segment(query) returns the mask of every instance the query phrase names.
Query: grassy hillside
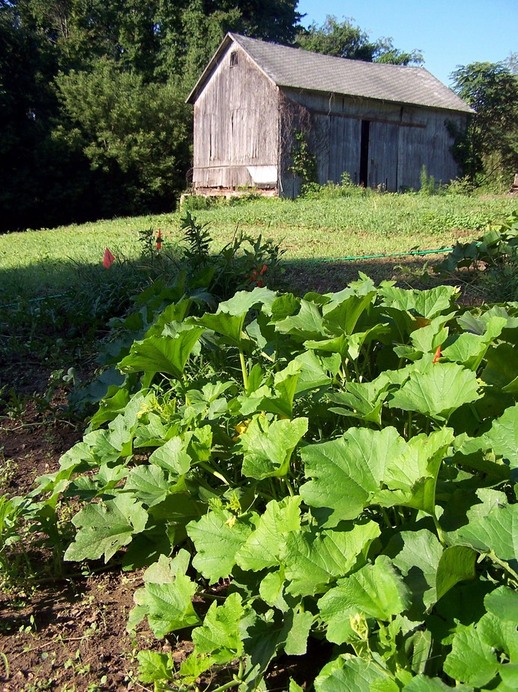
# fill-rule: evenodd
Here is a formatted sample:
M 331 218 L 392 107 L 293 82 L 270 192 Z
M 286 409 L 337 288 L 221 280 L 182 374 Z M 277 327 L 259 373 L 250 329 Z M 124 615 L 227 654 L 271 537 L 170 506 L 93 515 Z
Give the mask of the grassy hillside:
M 180 213 L 111 220 L 46 230 L 0 235 L 0 390 L 27 372 L 26 380 L 32 381 L 26 364 L 44 365 L 49 371 L 87 362 L 96 351 L 96 343 L 111 317 L 122 314 L 129 305 L 131 296 L 159 275 L 171 280 L 183 266 L 179 260 L 183 236 Z M 242 199 L 192 212 L 199 224 L 206 224 L 212 238 L 211 250 L 216 253 L 242 231 L 251 238 L 274 239 L 281 247 L 287 289 L 297 291 L 316 290 L 322 292 L 339 289 L 362 271 L 377 280 L 392 277 L 392 268 L 406 259 L 398 255 L 414 249 L 433 249 L 449 246 L 459 238 L 475 238 L 487 223 L 504 220 L 517 205 L 512 197 L 484 198 L 455 195 L 401 195 L 369 193 L 356 188 L 349 195 L 323 198 L 291 200 L 269 199 Z M 340 261 L 345 257 L 379 254 L 390 255 L 386 261 Z M 107 246 L 117 259 L 108 271 L 102 266 L 103 254 Z M 162 250 L 157 258 L 155 241 L 159 228 L 163 237 Z M 232 259 L 228 268 L 230 274 L 237 272 Z
M 404 252 L 414 248 L 431 249 L 451 245 L 457 238 L 475 236 L 486 223 L 503 219 L 516 207 L 516 200 L 510 197 L 482 198 L 454 195 L 434 196 L 381 194 L 356 195 L 331 199 L 303 199 L 295 200 L 265 199 L 240 201 L 193 212 L 198 221 L 209 224 L 215 250 L 229 242 L 237 229 L 250 234 L 274 238 L 280 242 L 286 260 L 324 259 L 381 253 L 387 254 Z M 66 289 L 92 281 L 96 283 L 106 278 L 101 264 L 104 248 L 109 247 L 118 260 L 119 265 L 138 263 L 144 246 L 139 240 L 139 231 L 162 229 L 165 237 L 164 248 L 173 253 L 181 238 L 179 231 L 181 212 L 172 214 L 129 218 L 0 236 L 0 303 L 4 304 L 21 295 L 27 297 Z

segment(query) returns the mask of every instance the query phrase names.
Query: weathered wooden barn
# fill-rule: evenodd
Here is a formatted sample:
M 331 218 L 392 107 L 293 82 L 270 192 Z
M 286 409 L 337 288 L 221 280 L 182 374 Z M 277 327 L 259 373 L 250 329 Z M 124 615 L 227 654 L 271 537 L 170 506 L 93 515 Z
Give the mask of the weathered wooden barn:
M 293 165 L 294 154 L 303 139 L 315 161 L 317 183 L 338 182 L 346 171 L 354 183 L 395 191 L 419 188 L 423 168 L 438 181 L 446 182 L 458 176 L 458 167 L 452 155 L 453 132 L 463 129 L 472 109 L 424 68 L 355 61 L 327 56 L 228 33 L 187 99 L 194 105 L 194 145 L 193 186 L 195 193 L 222 194 L 251 187 L 284 197 L 295 197 L 300 190 L 301 179 Z

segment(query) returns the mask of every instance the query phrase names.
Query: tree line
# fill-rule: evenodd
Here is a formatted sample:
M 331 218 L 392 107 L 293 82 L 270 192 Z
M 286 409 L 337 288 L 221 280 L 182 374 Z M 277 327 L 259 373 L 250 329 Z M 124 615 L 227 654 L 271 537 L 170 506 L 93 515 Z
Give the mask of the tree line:
M 139 0 L 0 0 L 0 231 L 48 226 L 96 218 L 169 210 L 186 184 L 191 159 L 192 111 L 184 100 L 227 31 L 347 58 L 403 64 L 422 64 L 420 52 L 398 50 L 388 38 L 373 40 L 351 21 L 328 17 L 324 24 L 302 28 L 297 0 L 148 0 L 144 3 Z M 518 96 L 516 64 L 484 66 L 494 77 L 493 94 L 500 107 L 498 123 L 489 116 L 458 148 L 473 176 L 483 170 L 490 151 L 492 164 L 508 169 L 516 165 Z M 487 75 L 470 67 L 457 70 L 459 93 L 470 102 L 472 92 L 484 101 L 488 96 L 479 93 Z M 487 143 L 488 128 L 499 131 Z

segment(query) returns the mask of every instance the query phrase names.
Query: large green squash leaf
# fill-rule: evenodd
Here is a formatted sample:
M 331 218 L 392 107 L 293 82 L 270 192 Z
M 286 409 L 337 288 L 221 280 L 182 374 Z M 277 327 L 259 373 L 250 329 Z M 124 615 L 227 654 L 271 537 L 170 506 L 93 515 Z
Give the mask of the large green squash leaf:
M 198 624 L 199 619 L 192 605 L 192 600 L 197 588 L 196 584 L 186 575 L 190 557 L 186 550 L 181 550 L 174 559 L 161 555 L 158 561 L 149 567 L 144 574 L 144 587 L 137 590 L 134 595 L 135 607 L 130 614 L 127 629 L 131 632 L 146 615 L 150 626 L 156 638 L 161 638 L 173 631 Z
M 497 617 L 502 620 L 508 620 L 518 624 L 518 592 L 514 591 L 507 587 L 502 586 L 497 588 L 484 598 L 484 603 L 488 611 Z
M 328 516 L 326 526 L 336 526 L 340 521 L 355 519 L 369 503 L 377 490 L 384 475 L 386 466 L 398 463 L 407 448 L 405 442 L 394 428 L 389 427 L 377 432 L 366 428 L 348 429 L 341 438 L 320 444 L 310 445 L 301 450 L 306 476 L 314 479 L 301 486 L 300 493 L 307 504 L 316 508 L 322 508 Z
M 241 546 L 236 555 L 236 562 L 242 569 L 247 570 L 259 571 L 263 569 L 279 565 L 281 552 L 283 551 L 289 533 L 300 529 L 300 497 L 295 496 L 286 498 L 279 502 L 274 500 L 267 504 L 264 513 L 257 518 L 257 524 L 255 529 Z
M 331 395 L 330 399 L 333 404 L 338 404 L 338 406 L 334 406 L 329 410 L 340 415 L 356 418 L 368 423 L 373 423 L 381 427 L 381 421 L 382 409 L 384 402 L 388 395 L 389 381 L 383 374 L 372 381 L 360 382 L 349 381 L 345 383 L 345 391 Z
M 297 314 L 276 322 L 275 327 L 277 331 L 283 334 L 288 334 L 298 341 L 305 341 L 311 339 L 315 339 L 319 340 L 331 336 L 324 327 L 323 319 L 319 307 L 312 302 L 303 299 L 300 304 L 300 309 Z
M 243 637 L 246 625 L 245 618 L 247 610 L 243 605 L 241 595 L 236 592 L 228 596 L 222 605 L 218 605 L 214 602 L 210 607 L 203 621 L 203 625 L 194 629 L 192 635 L 192 640 L 195 646 L 195 655 L 209 655 L 214 663 L 225 664 L 240 657 L 243 652 Z
M 377 522 L 370 521 L 365 523 L 358 523 L 348 530 L 318 532 L 309 530 L 291 533 L 286 540 L 286 550 L 282 560 L 285 567 L 285 578 L 290 582 L 286 589 L 289 594 L 306 596 L 324 592 L 330 583 L 345 575 L 354 568 L 365 563 L 370 544 L 381 534 Z
M 277 302 L 277 293 L 265 287 L 256 287 L 251 291 L 239 291 L 233 297 L 226 301 L 221 302 L 218 307 L 218 313 L 227 313 L 231 315 L 240 315 L 248 313 L 255 305 L 261 304 L 267 310 L 271 309 L 273 304 Z
M 454 438 L 451 428 L 443 428 L 428 435 L 423 434 L 412 437 L 407 444 L 402 457 L 398 462 L 387 465 L 383 480 L 383 488 L 376 493 L 372 499 L 376 503 L 389 507 L 399 505 L 411 507 L 422 510 L 431 515 L 435 515 L 436 500 L 435 496 L 438 477 L 441 464 Z
M 314 684 L 315 692 L 397 692 L 399 687 L 392 677 L 378 665 L 374 665 L 372 661 L 363 659 L 349 654 L 342 654 L 336 659 L 325 665 L 315 680 Z
M 187 361 L 195 345 L 205 330 L 203 327 L 191 326 L 189 328 L 181 331 L 174 337 L 152 336 L 142 341 L 134 342 L 128 355 L 119 363 L 119 367 L 122 372 L 158 372 L 171 375 L 177 379 L 181 379 Z
M 324 324 L 329 331 L 335 334 L 345 333 L 346 334 L 352 334 L 360 317 L 368 308 L 373 302 L 376 292 L 375 290 L 368 290 L 362 295 L 343 295 L 347 290 L 346 288 L 345 291 L 334 294 L 331 301 L 323 306 Z
M 380 504 L 387 507 L 402 505 L 421 509 L 433 515 L 435 511 L 435 491 L 439 468 L 446 451 L 453 440 L 453 433 L 448 427 L 428 435 L 414 437 L 407 444 L 394 428 L 389 427 L 379 431 L 363 428 L 351 428 L 339 439 L 305 447 L 300 452 L 305 465 L 306 476 L 314 479 L 301 486 L 300 493 L 308 505 L 318 509 L 318 517 L 328 526 L 335 526 L 339 521 L 354 519 L 370 504 Z
M 491 428 L 484 436 L 490 448 L 499 456 L 510 463 L 511 468 L 518 469 L 518 403 L 513 406 L 508 408 L 501 417 L 493 421 Z
M 476 371 L 489 348 L 492 341 L 500 335 L 507 322 L 505 318 L 495 316 L 487 323 L 485 333 L 480 335 L 467 332 L 461 334 L 446 348 L 442 351 L 442 357 L 449 361 L 455 362 L 465 366 L 466 368 Z
M 403 612 L 409 607 L 411 600 L 411 593 L 387 556 L 381 554 L 374 564 L 365 566 L 356 572 L 340 581 L 339 585 L 327 592 L 318 602 L 321 618 L 328 627 L 327 638 L 334 643 L 341 644 L 348 640 L 351 630 L 350 620 L 358 615 L 362 615 L 381 621 L 390 621 L 392 617 Z
M 282 477 L 288 473 L 292 453 L 308 429 L 308 418 L 303 418 L 274 420 L 271 424 L 265 415 L 260 415 L 253 418 L 240 439 L 240 447 L 243 453 L 242 475 L 260 480 L 269 477 Z
M 199 521 L 189 523 L 187 527 L 187 533 L 195 545 L 196 554 L 193 560 L 193 566 L 211 583 L 215 583 L 221 578 L 227 578 L 231 573 L 236 561 L 235 556 L 252 531 L 250 524 L 243 521 L 238 521 L 234 515 L 226 510 L 218 509 L 206 513 Z
M 121 548 L 129 544 L 134 535 L 144 531 L 148 518 L 148 514 L 141 504 L 128 494 L 120 494 L 115 499 L 87 505 L 73 518 L 72 522 L 78 529 L 74 542 L 68 548 L 63 559 L 73 561 L 79 561 L 87 559 L 94 560 L 104 557 L 105 563 Z
M 383 298 L 384 304 L 402 311 L 407 311 L 416 313 L 426 318 L 431 319 L 438 315 L 451 309 L 453 304 L 454 299 L 458 294 L 459 290 L 455 287 L 449 286 L 438 286 L 434 288 L 426 290 L 408 290 L 392 286 L 385 285 L 381 287 L 379 291 Z
M 165 500 L 174 485 L 161 468 L 157 466 L 137 466 L 131 470 L 128 476 L 124 487 L 126 491 L 130 491 L 132 495 L 142 502 L 148 507 L 152 507 Z
M 473 685 L 478 688 L 494 681 L 497 675 L 505 676 L 507 666 L 511 665 L 514 669 L 518 661 L 518 633 L 514 622 L 501 620 L 491 613 L 487 613 L 473 626 L 465 626 L 459 625 L 453 639 L 451 651 L 446 658 L 444 665 L 444 671 L 455 680 Z M 503 654 L 510 663 L 503 663 L 499 654 Z M 509 678 L 515 678 L 514 670 L 509 672 Z
M 468 511 L 469 523 L 459 529 L 451 535 L 456 542 L 467 545 L 480 552 L 494 553 L 501 560 L 509 561 L 518 559 L 518 504 L 510 505 L 505 504 L 492 507 L 485 516 L 474 516 Z
M 191 459 L 189 455 L 185 450 L 185 443 L 181 437 L 175 436 L 170 439 L 152 453 L 149 458 L 149 463 L 160 467 L 172 473 L 176 476 L 180 476 L 187 473 L 191 464 Z
M 464 404 L 469 403 L 481 398 L 478 381 L 475 373 L 455 363 L 438 363 L 431 366 L 427 372 L 412 372 L 407 380 L 400 389 L 396 391 L 388 402 L 388 407 L 417 412 L 441 421 L 447 421 L 451 414 Z

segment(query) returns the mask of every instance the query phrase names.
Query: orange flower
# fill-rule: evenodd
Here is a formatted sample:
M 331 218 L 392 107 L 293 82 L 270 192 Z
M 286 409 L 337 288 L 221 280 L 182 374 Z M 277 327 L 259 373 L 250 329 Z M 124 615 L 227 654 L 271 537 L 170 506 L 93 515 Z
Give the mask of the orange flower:
M 107 270 L 111 267 L 115 260 L 115 257 L 111 252 L 108 247 L 106 247 L 104 252 L 103 261 L 103 265 Z
M 435 364 L 438 362 L 441 357 L 441 346 L 438 346 L 435 352 L 434 359 L 433 357 L 432 363 Z
M 156 240 L 156 247 L 157 251 L 160 251 L 162 247 L 162 233 L 160 229 L 159 229 L 157 233 Z

